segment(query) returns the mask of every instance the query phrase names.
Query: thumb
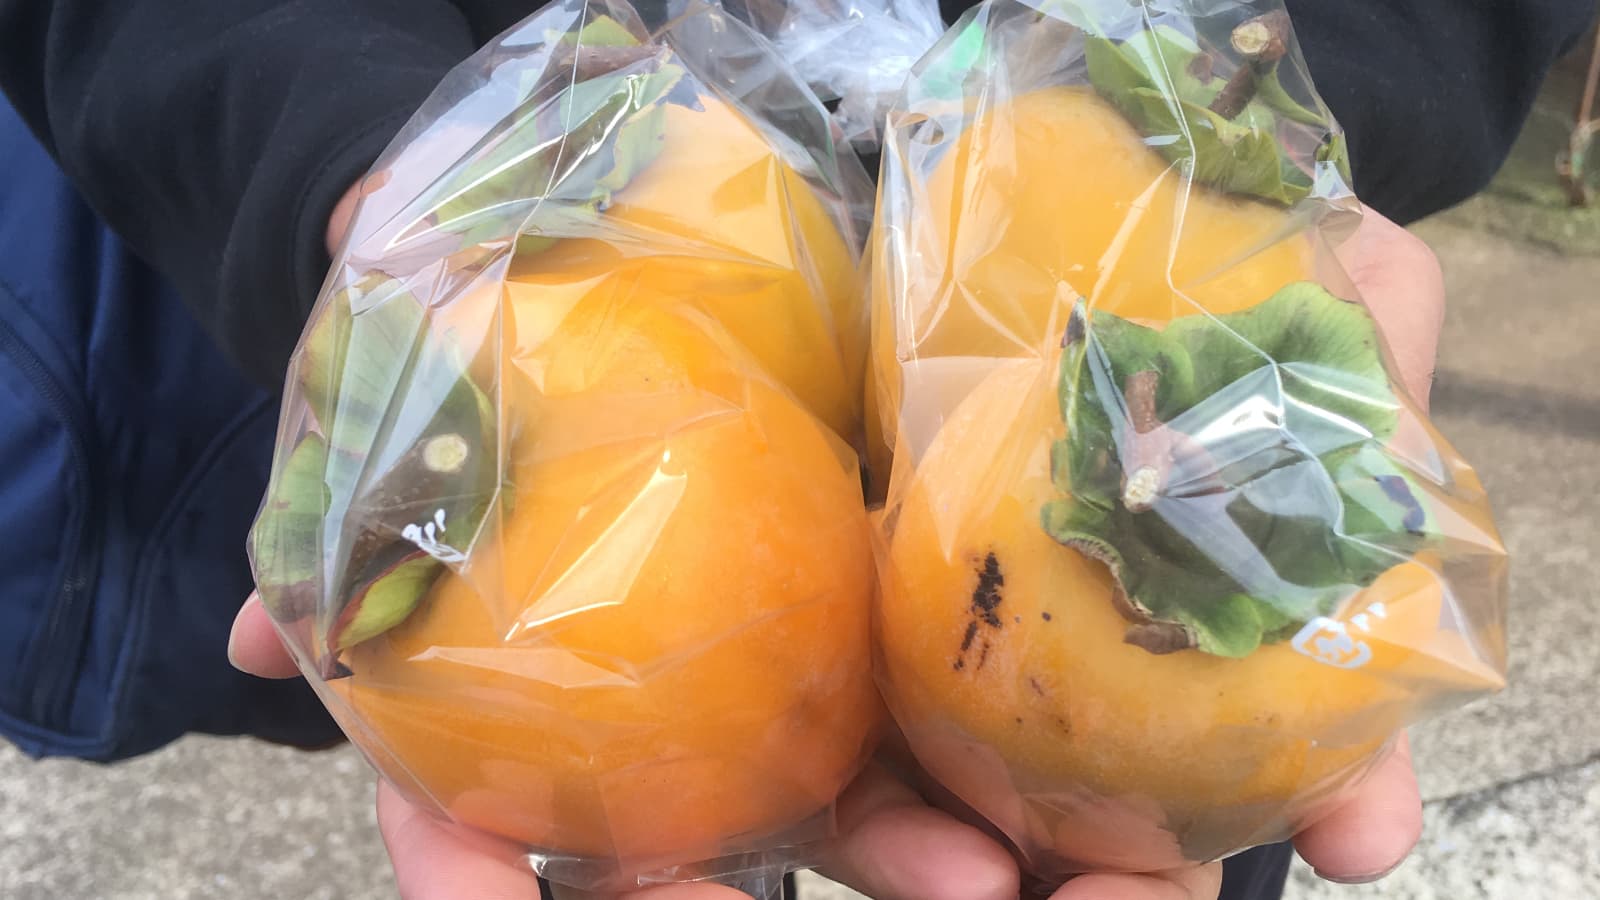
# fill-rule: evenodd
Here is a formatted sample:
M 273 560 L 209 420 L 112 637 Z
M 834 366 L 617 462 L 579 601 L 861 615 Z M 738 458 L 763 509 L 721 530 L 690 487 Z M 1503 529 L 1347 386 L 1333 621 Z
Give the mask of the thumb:
M 252 592 L 240 609 L 233 624 L 228 643 L 228 658 L 235 668 L 258 677 L 274 679 L 292 678 L 300 675 L 300 671 L 281 639 L 258 595 Z
M 1398 368 L 1397 373 L 1409 394 L 1425 411 L 1432 382 L 1446 302 L 1443 274 L 1436 256 L 1422 239 L 1369 208 L 1355 234 L 1336 252 L 1375 319 Z

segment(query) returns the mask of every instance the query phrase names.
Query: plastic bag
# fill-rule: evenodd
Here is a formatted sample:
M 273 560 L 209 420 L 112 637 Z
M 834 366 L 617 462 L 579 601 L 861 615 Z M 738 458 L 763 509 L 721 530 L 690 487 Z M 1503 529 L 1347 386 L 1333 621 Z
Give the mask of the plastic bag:
M 945 29 L 936 0 L 730 0 L 721 0 L 722 6 L 770 39 L 778 52 L 823 101 L 833 107 L 833 119 L 842 138 L 865 152 L 874 152 L 881 137 L 882 122 L 916 61 L 941 37 Z
M 1384 337 L 1331 251 L 1359 220 L 1340 131 L 1314 92 L 1283 10 L 1276 5 L 1176 0 L 1024 3 L 994 0 L 969 12 L 918 64 L 888 122 L 873 254 L 873 462 L 887 495 L 877 526 L 883 592 L 877 621 L 885 695 L 920 764 L 963 806 L 1003 832 L 1037 876 L 1056 880 L 1084 870 L 1162 870 L 1285 838 L 1329 808 L 1385 754 L 1404 725 L 1503 686 L 1505 557 L 1478 480 L 1398 383 Z
M 613 890 L 656 882 L 713 878 L 765 897 L 830 831 L 832 802 L 870 752 L 881 707 L 871 680 L 868 623 L 872 559 L 857 450 L 868 322 L 858 274 L 859 220 L 872 201 L 860 163 L 835 149 L 824 107 L 760 37 L 716 7 L 692 6 L 650 31 L 625 3 L 557 2 L 496 39 L 448 77 L 379 161 L 290 368 L 274 473 L 249 548 L 262 597 L 299 662 L 354 743 L 405 796 L 448 819 L 516 841 L 540 875 L 581 890 Z

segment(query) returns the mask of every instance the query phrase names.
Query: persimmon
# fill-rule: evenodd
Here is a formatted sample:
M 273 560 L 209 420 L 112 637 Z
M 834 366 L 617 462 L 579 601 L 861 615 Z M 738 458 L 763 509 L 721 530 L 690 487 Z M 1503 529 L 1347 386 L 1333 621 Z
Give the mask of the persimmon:
M 885 694 L 921 765 L 958 799 L 1006 833 L 1043 878 L 1101 869 L 1153 871 L 1213 858 L 1288 835 L 1380 757 L 1395 734 L 1436 696 L 1495 690 L 1501 675 L 1472 652 L 1439 643 L 1476 641 L 1447 622 L 1455 601 L 1430 547 L 1452 490 L 1448 475 L 1415 474 L 1384 442 L 1417 415 L 1389 387 L 1380 344 L 1365 310 L 1316 286 L 1317 248 L 1283 207 L 1213 188 L 1163 158 L 1121 111 L 1091 88 L 1053 87 L 1002 98 L 978 111 L 945 145 L 891 212 L 897 228 L 874 239 L 874 380 L 894 468 L 878 530 L 882 581 L 878 628 Z M 1473 503 L 1477 484 L 1463 471 L 1460 493 Z M 1498 553 L 1491 527 L 1481 533 L 1486 557 Z
M 533 91 L 416 201 L 417 220 L 381 224 L 371 252 L 387 265 L 362 267 L 312 324 L 294 374 L 306 421 L 278 468 L 252 546 L 264 601 L 312 671 L 345 729 L 380 770 L 416 802 L 557 861 L 555 879 L 593 890 L 624 889 L 647 877 L 727 876 L 727 859 L 824 837 L 831 805 L 868 753 L 883 710 L 872 680 L 868 625 L 874 576 L 857 452 L 866 334 L 853 242 L 838 197 L 741 112 L 694 82 L 681 58 L 602 16 L 555 47 L 572 69 Z
M 714 856 L 823 814 L 860 761 L 878 709 L 870 671 L 867 628 L 871 560 L 854 454 L 779 386 L 769 383 L 693 305 L 655 294 L 596 292 L 566 311 L 551 333 L 514 363 L 502 415 L 511 434 L 509 492 L 461 571 L 442 576 L 404 623 L 345 652 L 349 676 L 328 683 L 354 736 L 391 780 L 460 821 L 555 855 L 614 861 L 619 877 Z M 509 330 L 549 327 L 542 291 L 512 286 L 504 308 Z
M 949 144 L 902 214 L 911 224 L 896 246 L 877 246 L 874 252 L 898 259 L 915 256 L 918 266 L 875 268 L 873 306 L 879 321 L 895 320 L 894 333 L 874 342 L 874 379 L 885 411 L 898 408 L 901 380 L 898 360 L 1038 357 L 1058 340 L 1074 301 L 1082 297 L 1094 308 L 1129 318 L 1162 320 L 1203 310 L 1221 314 L 1252 306 L 1283 285 L 1311 274 L 1316 260 L 1310 243 L 1287 228 L 1282 212 L 1244 198 L 1190 190 L 1184 174 L 1160 158 L 1121 114 L 1089 88 L 1059 87 L 1021 94 L 979 115 Z
M 768 370 L 838 434 L 851 438 L 859 427 L 867 321 L 854 257 L 832 209 L 745 116 L 709 95 L 697 109 L 671 104 L 661 107 L 660 154 L 615 193 L 606 210 L 545 250 L 518 254 L 509 273 L 510 281 L 549 288 L 548 303 L 559 308 L 562 300 L 598 289 L 629 289 L 631 285 L 693 304 L 715 319 Z
M 1495 673 L 1425 652 L 1440 627 L 1442 588 L 1437 572 L 1419 562 L 1401 563 L 1348 604 L 1341 622 L 1366 612 L 1370 631 L 1354 633 L 1375 653 L 1372 662 L 1355 670 L 1331 668 L 1282 644 L 1264 645 L 1240 660 L 1191 651 L 1158 655 L 1126 642 L 1107 567 L 1055 541 L 1040 524 L 1039 510 L 1057 494 L 1050 473 L 1050 448 L 1060 431 L 1050 362 L 1018 359 L 993 371 L 946 422 L 904 487 L 886 546 L 879 628 L 887 690 L 897 720 L 928 772 L 1028 848 L 1056 853 L 1037 862 L 1058 871 L 1088 868 L 1162 869 L 1257 843 L 1325 800 L 1325 793 L 1371 762 L 1416 706 L 1413 684 L 1427 672 L 1464 690 L 1494 684 Z

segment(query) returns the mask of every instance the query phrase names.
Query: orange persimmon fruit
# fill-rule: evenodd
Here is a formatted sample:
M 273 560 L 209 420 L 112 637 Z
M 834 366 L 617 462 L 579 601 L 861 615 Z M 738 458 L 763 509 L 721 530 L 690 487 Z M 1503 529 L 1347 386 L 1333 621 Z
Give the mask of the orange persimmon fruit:
M 492 342 L 480 380 L 498 385 L 506 484 L 465 564 L 442 577 L 404 623 L 345 652 L 349 676 L 328 683 L 337 714 L 382 771 L 413 798 L 459 821 L 552 855 L 598 861 L 619 888 L 639 874 L 747 850 L 819 821 L 866 755 L 882 714 L 871 672 L 868 619 L 874 579 L 857 456 L 848 442 L 859 428 L 866 323 L 849 244 L 821 199 L 740 114 L 708 96 L 699 110 L 667 105 L 662 152 L 612 197 L 590 237 L 570 237 L 516 256 L 499 291 L 496 324 L 474 326 Z
M 752 375 L 731 341 L 714 339 L 708 325 L 663 299 L 602 294 L 572 308 L 550 340 L 517 360 L 541 378 L 514 377 L 505 414 L 514 430 L 508 505 L 475 547 L 465 570 L 443 577 L 406 622 L 346 653 L 350 676 L 329 683 L 356 723 L 353 732 L 391 779 L 461 822 L 561 855 L 614 860 L 625 871 L 714 857 L 739 839 L 775 833 L 825 811 L 861 760 L 879 709 L 871 682 L 867 624 L 872 565 L 854 455 L 781 388 Z M 538 291 L 511 288 L 508 314 L 542 303 Z
M 1373 763 L 1416 709 L 1418 678 L 1475 691 L 1499 680 L 1487 667 L 1453 666 L 1434 652 L 1445 595 L 1441 576 L 1422 558 L 1395 566 L 1350 600 L 1336 616 L 1343 622 L 1377 609 L 1350 630 L 1372 655 L 1361 668 L 1335 669 L 1276 642 L 1236 659 L 1190 650 L 1158 655 L 1127 642 L 1108 567 L 1055 540 L 1041 524 L 1041 509 L 1061 492 L 1051 481 L 1051 446 L 1065 434 L 1057 392 L 1062 335 L 1073 301 L 1155 326 L 1203 308 L 1217 314 L 1251 307 L 1290 282 L 1311 278 L 1315 254 L 1277 209 L 1190 186 L 1108 105 L 1086 90 L 1053 87 L 995 105 L 958 137 L 916 195 L 905 240 L 924 250 L 920 265 L 874 275 L 876 313 L 896 323 L 874 334 L 874 373 L 886 421 L 880 435 L 900 438 L 879 539 L 881 581 L 877 628 L 886 698 L 920 763 L 941 785 L 1008 835 L 1045 877 L 1095 869 L 1160 870 L 1285 837 L 1285 827 L 1316 815 L 1332 794 Z
M 711 315 L 834 432 L 852 438 L 859 424 L 867 327 L 855 259 L 832 213 L 813 188 L 740 113 L 714 98 L 704 97 L 698 110 L 676 105 L 663 106 L 662 148 L 658 156 L 614 195 L 592 237 L 567 238 L 537 253 L 523 254 L 513 261 L 509 280 L 548 287 L 550 305 L 559 308 L 563 297 L 580 296 L 608 281 L 674 297 Z

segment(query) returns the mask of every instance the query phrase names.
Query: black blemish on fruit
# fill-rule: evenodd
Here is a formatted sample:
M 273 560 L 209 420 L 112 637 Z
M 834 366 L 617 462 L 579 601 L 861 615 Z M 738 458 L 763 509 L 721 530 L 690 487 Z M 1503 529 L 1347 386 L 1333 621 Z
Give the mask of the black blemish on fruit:
M 998 560 L 994 552 L 986 554 L 983 567 L 978 574 L 978 581 L 972 596 L 972 612 L 992 627 L 1000 627 L 1001 623 L 996 611 L 1002 601 L 1001 590 L 1004 585 L 1004 577 L 1000 570 Z
M 1052 614 L 1048 612 L 1041 612 L 1042 619 L 1046 622 L 1051 622 L 1053 618 Z
M 1033 691 L 1041 697 L 1045 696 L 1046 693 L 1042 685 L 1036 677 L 1030 676 L 1028 680 L 1029 685 Z
M 981 626 L 997 630 L 1002 628 L 1004 623 L 998 611 L 1003 599 L 1002 594 L 1004 579 L 996 554 L 992 552 L 986 554 L 981 564 L 976 568 L 977 582 L 971 595 L 969 610 L 972 616 L 963 634 L 953 668 L 958 672 L 966 669 L 967 655 L 978 640 Z M 973 669 L 981 669 L 987 660 L 991 646 L 989 639 L 984 639 L 979 650 L 980 656 Z M 1013 620 L 1019 624 L 1022 618 L 1016 615 Z

